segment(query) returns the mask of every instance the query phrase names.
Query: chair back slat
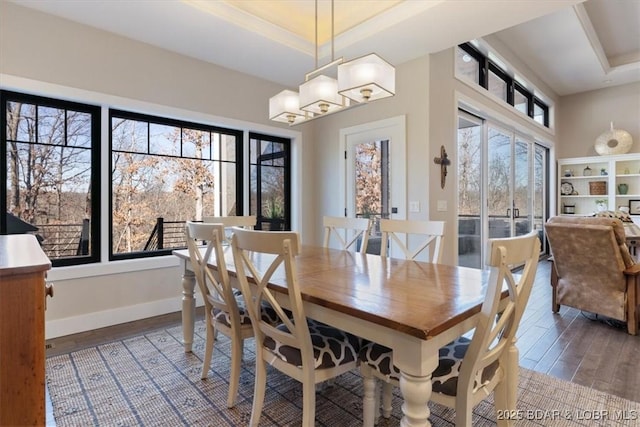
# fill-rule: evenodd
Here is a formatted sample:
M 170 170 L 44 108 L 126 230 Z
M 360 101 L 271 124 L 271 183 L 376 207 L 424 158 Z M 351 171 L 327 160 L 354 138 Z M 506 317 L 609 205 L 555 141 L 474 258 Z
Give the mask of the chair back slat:
M 442 253 L 442 241 L 444 233 L 445 221 L 424 221 L 406 220 L 380 219 L 380 230 L 382 234 L 381 245 L 381 256 L 385 257 L 388 256 L 388 248 L 391 240 L 400 249 L 406 259 L 414 259 L 427 248 L 433 247 L 433 255 L 429 260 L 434 263 L 441 263 Z M 405 242 L 412 235 L 422 236 L 423 240 L 415 249 L 411 250 Z M 404 242 L 401 236 L 406 240 Z
M 253 230 L 257 223 L 257 217 L 253 214 L 248 216 L 202 216 L 203 223 L 218 223 L 224 225 L 224 230 L 222 237 L 225 244 L 229 243 L 230 236 L 232 227 L 241 227 L 241 228 Z
M 203 216 L 203 223 L 218 223 L 223 224 L 225 228 L 234 227 L 240 227 L 248 229 L 253 229 L 257 222 L 257 218 L 254 214 L 249 216 Z
M 348 250 L 357 247 L 356 243 L 360 240 L 360 246 L 358 251 L 362 253 L 366 253 L 369 238 L 372 226 L 372 220 L 368 218 L 357 218 L 339 217 L 323 216 L 323 223 L 324 233 L 323 246 L 329 247 L 332 237 L 338 242 L 340 249 Z

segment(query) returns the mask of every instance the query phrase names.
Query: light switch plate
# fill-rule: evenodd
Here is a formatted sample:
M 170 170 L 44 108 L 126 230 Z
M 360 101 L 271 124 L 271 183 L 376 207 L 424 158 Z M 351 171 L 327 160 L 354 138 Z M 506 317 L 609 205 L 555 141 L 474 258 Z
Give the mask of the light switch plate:
M 410 201 L 409 204 L 409 212 L 413 213 L 417 213 L 420 212 L 420 205 L 419 201 Z
M 447 210 L 447 201 L 445 200 L 438 200 L 437 203 L 437 211 L 442 212 L 448 211 Z

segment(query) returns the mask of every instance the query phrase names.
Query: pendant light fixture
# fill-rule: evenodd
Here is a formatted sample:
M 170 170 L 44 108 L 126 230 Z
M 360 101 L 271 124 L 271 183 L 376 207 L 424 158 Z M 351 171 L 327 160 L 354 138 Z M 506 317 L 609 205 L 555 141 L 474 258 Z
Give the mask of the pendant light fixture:
M 334 59 L 334 0 L 331 0 L 331 62 L 318 68 L 318 0 L 315 0 L 315 70 L 305 75 L 305 82 L 299 86 L 299 93 L 291 90 L 285 90 L 269 99 L 269 116 L 271 120 L 282 122 L 294 125 L 364 103 L 395 95 L 395 68 L 377 55 L 373 53 L 344 63 L 343 58 Z M 337 66 L 337 80 L 322 73 Z

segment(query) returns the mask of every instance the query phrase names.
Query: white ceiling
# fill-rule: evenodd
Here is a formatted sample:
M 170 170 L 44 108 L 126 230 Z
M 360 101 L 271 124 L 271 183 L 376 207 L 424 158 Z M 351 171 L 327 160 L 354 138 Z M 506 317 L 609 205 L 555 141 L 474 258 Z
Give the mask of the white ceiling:
M 391 63 L 397 64 L 493 33 L 514 52 L 560 96 L 640 80 L 640 0 L 556 0 L 550 1 L 528 0 L 334 0 L 334 57 L 349 59 L 375 52 Z M 294 88 L 304 81 L 304 74 L 315 69 L 315 9 L 313 0 L 128 0 L 12 0 L 18 4 L 39 10 L 272 81 Z M 329 62 L 331 55 L 331 1 L 319 0 L 318 13 L 319 66 Z
M 541 78 L 559 95 L 565 95 L 617 85 L 640 81 L 640 0 L 589 0 L 570 8 L 566 8 L 494 34 L 514 52 Z

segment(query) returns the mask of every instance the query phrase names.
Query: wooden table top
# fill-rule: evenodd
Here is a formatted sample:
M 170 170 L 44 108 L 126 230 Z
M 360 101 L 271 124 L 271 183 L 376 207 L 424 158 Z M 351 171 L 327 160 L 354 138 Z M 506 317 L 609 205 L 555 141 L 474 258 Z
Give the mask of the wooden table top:
M 476 269 L 389 258 L 321 247 L 303 246 L 301 253 L 296 259 L 296 263 L 303 300 L 423 339 L 430 339 L 479 312 L 486 290 L 485 283 L 488 277 L 488 272 Z M 283 293 L 287 292 L 283 269 L 281 274 L 276 273 L 271 282 L 271 288 Z M 230 250 L 226 250 L 225 262 L 231 276 L 235 275 L 235 268 Z M 174 251 L 174 255 L 184 259 L 189 259 L 187 250 Z M 265 264 L 273 258 L 264 256 Z M 260 257 L 255 264 L 260 268 Z
M 51 267 L 51 262 L 42 250 L 35 236 L 26 234 L 20 235 L 0 235 L 0 277 L 4 277 L 9 276 L 49 270 Z

